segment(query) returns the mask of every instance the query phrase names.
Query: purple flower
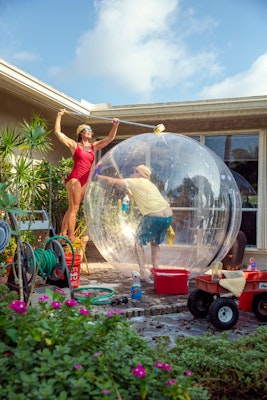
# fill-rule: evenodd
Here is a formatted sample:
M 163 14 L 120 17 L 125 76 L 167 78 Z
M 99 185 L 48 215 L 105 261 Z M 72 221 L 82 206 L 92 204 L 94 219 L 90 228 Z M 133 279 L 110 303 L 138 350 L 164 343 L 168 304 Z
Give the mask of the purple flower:
M 111 391 L 106 389 L 102 389 L 101 392 L 103 394 L 111 394 Z
M 168 380 L 166 384 L 167 386 L 171 386 L 176 383 L 176 379 L 170 379 L 172 380 Z
M 86 294 L 83 296 L 88 297 L 92 296 L 92 292 L 86 292 L 88 293 L 84 293 Z
M 53 288 L 54 292 L 58 292 L 59 293 L 63 296 L 67 296 L 66 295 L 65 291 L 61 288 L 54 288 L 54 290 Z
M 108 318 L 112 317 L 114 314 L 121 314 L 122 312 L 122 310 L 114 308 L 110 310 L 107 315 Z
M 193 372 L 188 369 L 186 369 L 185 373 L 185 377 L 187 377 L 193 375 Z
M 78 365 L 74 365 L 74 368 L 78 370 L 82 369 L 82 367 L 79 363 Z
M 27 312 L 27 304 L 23 301 L 18 300 L 14 300 L 9 306 L 9 308 L 14 310 L 15 311 L 19 314 L 23 314 Z
M 162 362 L 158 361 L 155 362 L 155 367 L 158 368 L 162 368 Z
M 38 299 L 39 302 L 44 302 L 49 299 L 49 296 L 45 295 L 39 298 Z
M 95 357 L 99 357 L 103 354 L 101 352 L 97 352 L 93 354 L 93 357 L 97 358 Z
M 74 299 L 67 299 L 66 301 L 65 299 L 65 304 L 69 307 L 73 307 L 77 305 L 78 304 L 76 300 Z
M 83 315 L 88 315 L 89 313 L 90 312 L 86 309 L 81 309 L 80 308 L 79 313 Z
M 61 307 L 61 303 L 58 301 L 52 301 L 51 306 L 53 307 L 51 308 L 57 309 Z
M 135 375 L 135 376 L 139 378 L 143 378 L 146 377 L 146 371 L 143 367 L 142 364 L 137 364 L 136 367 L 131 369 L 131 373 Z
M 160 369 L 165 370 L 167 371 L 171 370 L 171 366 L 166 363 L 163 363 L 159 361 L 156 361 L 154 365 L 155 365 L 156 368 L 162 368 Z
M 161 370 L 169 371 L 173 368 L 172 367 L 166 363 L 163 363 L 161 368 L 163 369 Z

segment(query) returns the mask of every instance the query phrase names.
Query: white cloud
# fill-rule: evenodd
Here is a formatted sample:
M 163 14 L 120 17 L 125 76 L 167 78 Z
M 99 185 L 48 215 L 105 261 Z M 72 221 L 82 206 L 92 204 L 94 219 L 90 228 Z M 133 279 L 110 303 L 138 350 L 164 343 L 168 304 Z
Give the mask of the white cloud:
M 199 96 L 203 99 L 214 98 L 219 98 L 242 97 L 248 96 L 267 95 L 267 53 L 260 56 L 251 66 L 248 70 L 226 79 L 219 83 L 205 88 L 201 91 Z
M 96 26 L 84 34 L 80 39 L 76 54 L 76 58 L 71 68 L 60 73 L 62 74 L 89 77 L 96 76 L 111 80 L 118 86 L 126 88 L 130 91 L 141 94 L 148 94 L 159 88 L 170 88 L 180 85 L 186 86 L 193 78 L 198 79 L 204 72 L 211 74 L 219 69 L 215 61 L 215 53 L 202 51 L 191 54 L 182 38 L 183 34 L 176 29 L 174 21 L 177 25 L 177 17 L 179 13 L 179 0 L 112 0 L 101 0 L 96 2 L 97 15 Z M 196 32 L 196 19 L 194 19 L 194 26 L 192 30 Z M 203 23 L 199 22 L 202 31 Z

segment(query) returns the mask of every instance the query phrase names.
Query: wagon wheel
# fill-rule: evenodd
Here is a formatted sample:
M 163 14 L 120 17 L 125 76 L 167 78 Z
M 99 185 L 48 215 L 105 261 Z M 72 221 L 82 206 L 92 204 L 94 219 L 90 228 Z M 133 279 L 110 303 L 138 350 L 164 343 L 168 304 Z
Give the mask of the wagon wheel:
M 217 329 L 224 330 L 228 330 L 232 328 L 236 323 L 238 319 L 239 315 L 239 311 L 238 307 L 236 303 L 233 299 L 225 298 L 221 297 L 214 301 L 210 306 L 209 313 L 209 317 L 211 322 Z
M 195 317 L 199 318 L 203 318 L 207 316 L 209 312 L 209 308 L 211 304 L 213 301 L 213 296 L 212 294 L 200 289 L 196 289 L 188 296 L 187 306 L 189 310 Z
M 267 322 L 267 294 L 265 291 L 254 296 L 252 303 L 252 309 L 256 317 L 260 320 L 264 322 Z

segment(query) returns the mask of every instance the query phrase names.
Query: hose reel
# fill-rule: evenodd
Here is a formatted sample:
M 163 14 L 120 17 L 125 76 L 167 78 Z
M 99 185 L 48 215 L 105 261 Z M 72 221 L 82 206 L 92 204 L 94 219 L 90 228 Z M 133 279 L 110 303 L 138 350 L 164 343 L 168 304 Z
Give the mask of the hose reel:
M 32 280 L 37 271 L 38 275 L 45 279 L 49 278 L 49 280 L 53 281 L 57 281 L 62 279 L 66 270 L 68 269 L 65 257 L 65 254 L 63 249 L 61 243 L 57 240 L 58 238 L 66 240 L 70 245 L 72 253 L 72 263 L 70 267 L 70 273 L 73 266 L 74 260 L 74 253 L 73 248 L 70 242 L 65 238 L 59 236 L 55 236 L 47 240 L 44 248 L 33 249 L 29 243 L 25 242 L 22 243 L 21 255 L 22 257 L 22 262 L 25 268 L 27 275 L 27 284 L 29 284 Z

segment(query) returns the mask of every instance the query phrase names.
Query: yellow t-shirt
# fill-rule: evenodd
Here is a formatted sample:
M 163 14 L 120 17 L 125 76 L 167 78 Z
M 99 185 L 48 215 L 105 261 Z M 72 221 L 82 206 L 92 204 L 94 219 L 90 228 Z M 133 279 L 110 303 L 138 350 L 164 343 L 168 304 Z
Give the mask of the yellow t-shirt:
M 168 203 L 161 194 L 157 187 L 149 180 L 145 178 L 128 178 L 124 179 L 126 186 L 131 192 L 134 200 L 142 215 L 146 215 L 151 213 L 155 213 L 159 212 L 163 210 L 169 205 Z

